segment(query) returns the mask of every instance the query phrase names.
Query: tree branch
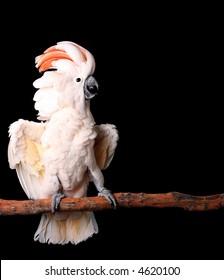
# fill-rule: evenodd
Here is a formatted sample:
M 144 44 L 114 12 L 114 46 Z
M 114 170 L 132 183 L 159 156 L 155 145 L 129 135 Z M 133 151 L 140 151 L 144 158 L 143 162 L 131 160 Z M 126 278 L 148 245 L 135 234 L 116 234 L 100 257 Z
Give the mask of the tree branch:
M 117 208 L 126 207 L 124 208 L 141 207 L 151 207 L 164 208 L 168 207 L 179 208 L 190 211 L 202 211 L 215 210 L 224 207 L 224 194 L 218 194 L 206 196 L 196 196 L 175 192 L 171 192 L 163 194 L 130 193 L 115 193 L 114 195 L 118 205 Z M 51 199 L 45 199 L 25 200 L 21 201 L 15 200 L 8 200 L 0 199 L 0 215 L 30 215 L 39 214 L 47 212 L 51 212 Z M 62 212 L 67 211 L 97 211 L 115 209 L 104 197 L 98 197 L 70 198 L 62 198 L 59 210 Z

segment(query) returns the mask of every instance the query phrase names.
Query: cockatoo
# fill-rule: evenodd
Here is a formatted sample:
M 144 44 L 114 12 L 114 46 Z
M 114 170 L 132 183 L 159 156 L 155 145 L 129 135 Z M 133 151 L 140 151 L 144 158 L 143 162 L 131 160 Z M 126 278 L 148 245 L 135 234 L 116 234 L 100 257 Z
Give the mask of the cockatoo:
M 99 195 L 104 197 L 116 208 L 116 201 L 111 191 L 104 187 L 104 178 L 102 170 L 107 168 L 113 158 L 119 137 L 116 126 L 112 124 L 106 124 L 96 125 L 90 109 L 90 101 L 98 92 L 98 84 L 93 75 L 95 68 L 95 60 L 93 56 L 88 50 L 73 42 L 67 41 L 62 41 L 47 49 L 40 55 L 35 58 L 35 66 L 43 76 L 34 81 L 33 85 L 37 90 L 34 95 L 34 107 L 38 112 L 36 121 L 31 121 L 20 119 L 12 123 L 9 127 L 8 159 L 10 168 L 16 170 L 18 178 L 22 187 L 29 199 L 52 198 L 52 212 L 42 214 L 39 225 L 34 235 L 34 240 L 42 243 L 63 244 L 71 243 L 76 244 L 87 239 L 98 232 L 98 226 L 93 212 L 57 212 L 62 197 L 81 198 L 87 196 L 87 189 L 90 182 L 94 183 Z

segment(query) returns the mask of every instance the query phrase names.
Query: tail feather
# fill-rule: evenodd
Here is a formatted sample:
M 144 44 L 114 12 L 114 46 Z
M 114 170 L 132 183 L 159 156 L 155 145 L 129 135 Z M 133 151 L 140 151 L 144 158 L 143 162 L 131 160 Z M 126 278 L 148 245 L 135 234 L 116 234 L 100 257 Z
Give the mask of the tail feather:
M 66 244 L 70 242 L 73 244 L 77 244 L 84 241 L 90 237 L 94 234 L 98 233 L 98 226 L 95 219 L 93 212 L 80 212 L 76 213 L 56 213 L 54 214 L 50 213 L 42 214 L 40 222 L 37 230 L 34 236 L 34 240 L 42 243 L 57 244 Z

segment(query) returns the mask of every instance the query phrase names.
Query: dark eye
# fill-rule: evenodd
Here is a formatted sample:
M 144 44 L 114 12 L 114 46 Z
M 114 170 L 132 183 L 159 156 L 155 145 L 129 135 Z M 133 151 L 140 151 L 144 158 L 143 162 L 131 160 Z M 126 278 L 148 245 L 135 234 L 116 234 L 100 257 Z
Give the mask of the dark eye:
M 76 82 L 80 82 L 81 80 L 81 78 L 76 78 Z

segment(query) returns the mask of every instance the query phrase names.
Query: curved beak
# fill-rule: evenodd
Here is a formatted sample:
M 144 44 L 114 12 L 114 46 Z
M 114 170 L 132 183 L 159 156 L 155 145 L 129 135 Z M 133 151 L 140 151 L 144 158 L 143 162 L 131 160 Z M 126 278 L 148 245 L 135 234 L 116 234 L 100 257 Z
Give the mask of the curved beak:
M 84 83 L 84 93 L 85 97 L 87 100 L 91 100 L 94 96 L 98 94 L 98 90 L 99 86 L 98 83 L 95 78 L 92 75 L 87 77 Z

